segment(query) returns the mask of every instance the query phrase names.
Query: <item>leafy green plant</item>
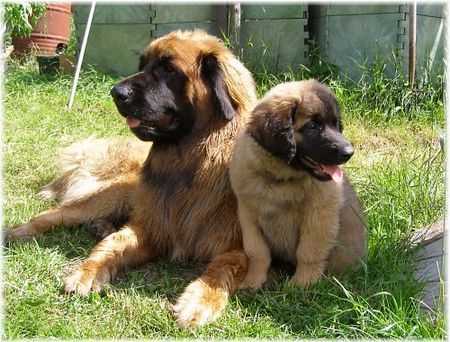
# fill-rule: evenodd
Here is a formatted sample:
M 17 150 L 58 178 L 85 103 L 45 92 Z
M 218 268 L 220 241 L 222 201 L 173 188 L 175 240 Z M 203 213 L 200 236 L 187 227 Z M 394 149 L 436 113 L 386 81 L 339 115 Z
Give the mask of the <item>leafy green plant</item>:
M 25 2 L 21 3 L 6 3 L 3 7 L 3 21 L 7 28 L 7 33 L 5 39 L 6 43 L 10 43 L 13 36 L 20 37 L 26 37 L 30 35 L 38 19 L 42 16 L 46 9 L 46 3 L 42 2 Z

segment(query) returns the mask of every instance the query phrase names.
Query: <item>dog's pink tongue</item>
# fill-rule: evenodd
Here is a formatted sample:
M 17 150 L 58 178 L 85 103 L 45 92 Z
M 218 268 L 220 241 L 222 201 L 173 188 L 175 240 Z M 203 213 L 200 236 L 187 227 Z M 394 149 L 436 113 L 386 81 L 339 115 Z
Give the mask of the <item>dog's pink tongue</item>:
M 135 118 L 128 116 L 126 118 L 126 123 L 130 128 L 134 128 L 140 125 L 141 121 Z
M 339 165 L 323 165 L 323 168 L 324 172 L 328 174 L 335 182 L 340 183 L 342 182 L 343 178 L 343 172 Z

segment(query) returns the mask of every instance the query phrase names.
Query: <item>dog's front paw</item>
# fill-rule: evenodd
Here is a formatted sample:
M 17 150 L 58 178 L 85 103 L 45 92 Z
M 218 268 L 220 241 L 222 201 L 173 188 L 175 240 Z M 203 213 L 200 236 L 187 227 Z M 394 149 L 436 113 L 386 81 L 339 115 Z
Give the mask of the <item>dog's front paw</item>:
M 295 273 L 290 280 L 290 285 L 297 286 L 303 288 L 310 286 L 318 282 L 321 277 L 322 277 L 325 267 L 323 263 L 313 263 L 309 264 L 297 264 L 297 268 Z
M 228 293 L 222 289 L 210 287 L 208 284 L 199 279 L 190 284 L 179 298 L 173 308 L 177 323 L 183 327 L 192 327 L 204 325 L 212 322 L 216 320 L 224 309 L 228 300 Z
M 106 270 L 98 269 L 89 265 L 85 266 L 82 264 L 74 270 L 70 276 L 65 279 L 64 287 L 65 293 L 74 293 L 79 294 L 85 296 L 92 292 L 99 293 L 103 288 L 110 280 L 110 273 Z

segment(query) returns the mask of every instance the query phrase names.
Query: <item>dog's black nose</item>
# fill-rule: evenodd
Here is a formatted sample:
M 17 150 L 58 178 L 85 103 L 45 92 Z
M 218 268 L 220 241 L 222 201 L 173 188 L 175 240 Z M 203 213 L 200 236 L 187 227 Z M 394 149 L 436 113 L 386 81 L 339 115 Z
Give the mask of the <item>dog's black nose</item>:
M 133 90 L 130 84 L 126 84 L 120 83 L 113 87 L 110 93 L 114 100 L 121 102 L 129 102 L 131 99 L 133 95 Z
M 340 149 L 339 150 L 339 156 L 342 162 L 346 162 L 347 161 L 353 156 L 354 152 L 353 146 L 349 144 L 347 145 L 346 145 Z

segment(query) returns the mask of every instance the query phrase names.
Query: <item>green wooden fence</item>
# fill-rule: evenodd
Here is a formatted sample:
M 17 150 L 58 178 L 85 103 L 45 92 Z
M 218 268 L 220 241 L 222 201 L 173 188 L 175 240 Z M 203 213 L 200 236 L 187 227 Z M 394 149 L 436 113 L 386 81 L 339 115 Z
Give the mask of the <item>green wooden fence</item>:
M 121 75 L 131 74 L 137 71 L 137 63 L 139 54 L 150 41 L 173 30 L 201 28 L 212 34 L 222 38 L 227 31 L 226 5 L 210 4 L 131 4 L 127 5 L 97 4 L 85 57 L 85 62 L 104 72 Z M 307 22 L 307 4 L 281 5 L 242 5 L 242 25 L 240 39 L 243 60 L 252 69 L 263 68 L 270 72 L 281 72 L 290 68 L 295 69 L 306 62 L 307 48 L 305 44 L 308 34 L 305 30 Z M 74 4 L 74 15 L 77 28 L 77 38 L 81 41 L 85 29 L 90 5 Z
M 339 5 L 320 5 L 310 6 L 310 19 L 309 23 L 311 35 L 316 41 L 320 56 L 328 62 L 338 66 L 341 72 L 346 74 L 351 78 L 357 81 L 361 72 L 359 66 L 372 63 L 377 53 L 383 58 L 388 59 L 395 56 L 403 58 L 403 74 L 407 75 L 408 57 L 409 15 L 409 6 L 405 3 L 389 4 Z M 423 75 L 426 67 L 438 72 L 443 73 L 444 45 L 444 8 L 443 3 L 426 3 L 420 2 L 417 7 L 417 75 Z M 394 68 L 392 63 L 389 68 Z
M 235 50 L 244 63 L 254 72 L 264 70 L 273 73 L 283 72 L 290 69 L 295 71 L 303 64 L 307 64 L 307 57 L 309 52 L 308 39 L 314 38 L 321 58 L 330 63 L 337 65 L 341 72 L 356 80 L 360 75 L 361 69 L 357 66 L 373 61 L 377 52 L 384 58 L 396 56 L 405 60 L 403 73 L 407 73 L 409 7 L 406 2 L 382 4 L 311 4 L 305 3 L 273 4 L 242 4 L 239 37 L 239 49 Z M 119 75 L 128 75 L 137 71 L 137 63 L 139 54 L 150 41 L 172 30 L 200 28 L 223 39 L 230 32 L 227 17 L 227 5 L 211 3 L 187 4 L 157 4 L 153 2 L 124 5 L 106 4 L 97 4 L 85 58 L 85 62 L 104 72 Z M 417 72 L 419 76 L 423 73 L 425 65 L 436 72 L 443 72 L 445 20 L 443 11 L 444 3 L 434 3 L 419 2 L 417 9 Z M 81 41 L 85 28 L 90 5 L 86 4 L 74 4 L 73 8 L 78 38 Z

